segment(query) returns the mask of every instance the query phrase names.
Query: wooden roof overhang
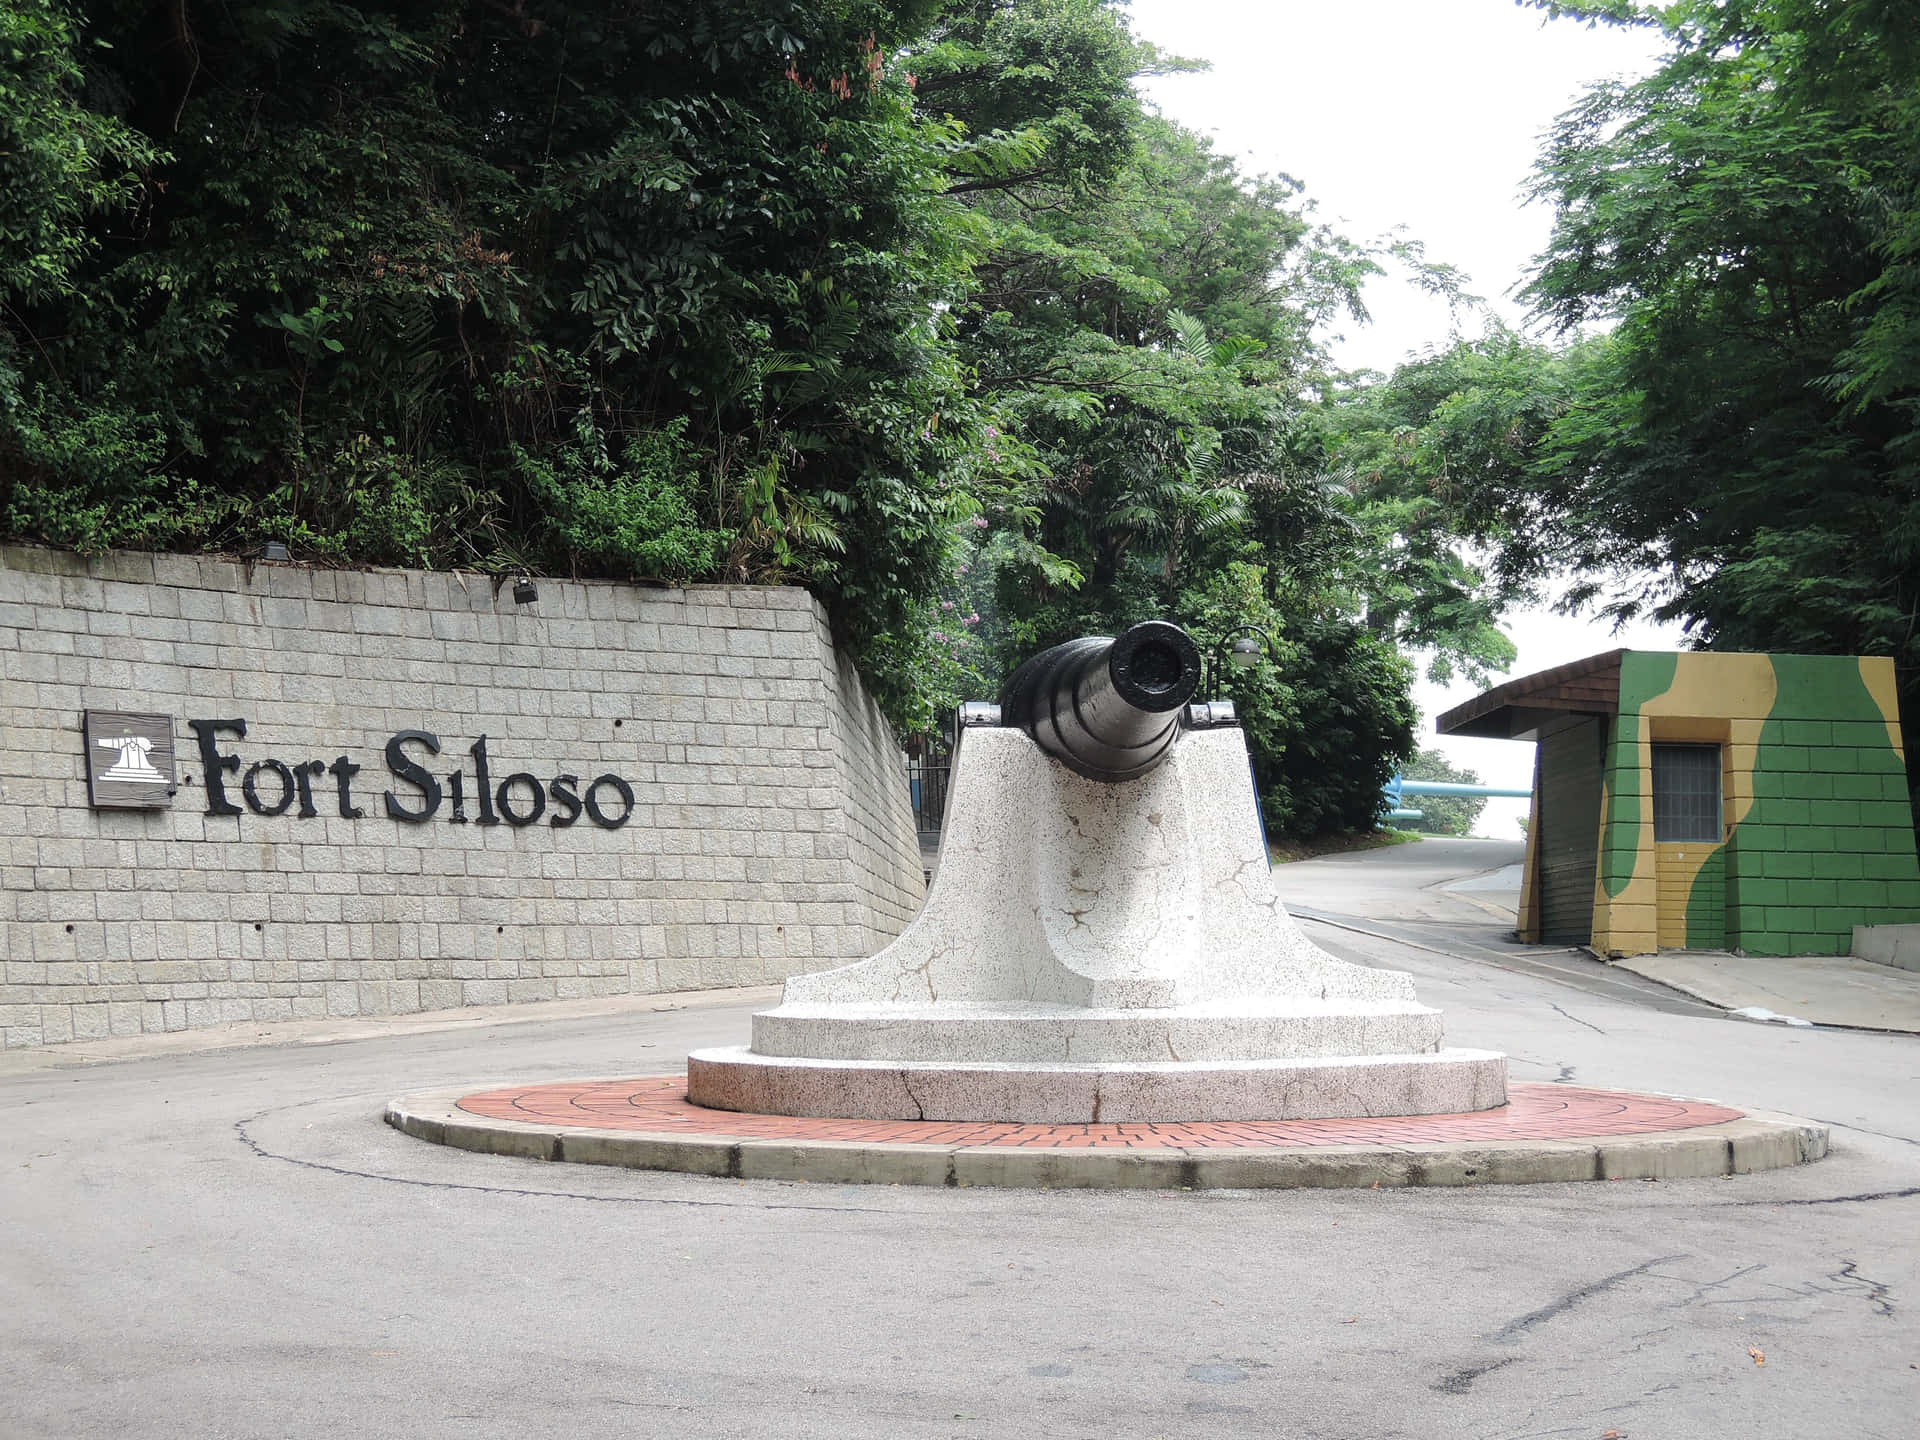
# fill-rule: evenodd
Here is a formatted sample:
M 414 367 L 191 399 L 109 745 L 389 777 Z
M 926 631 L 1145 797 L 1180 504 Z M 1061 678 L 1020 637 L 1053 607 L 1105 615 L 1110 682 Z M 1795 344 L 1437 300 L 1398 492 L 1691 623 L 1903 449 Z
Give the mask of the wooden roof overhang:
M 1618 713 L 1621 664 L 1625 649 L 1617 649 L 1510 681 L 1440 715 L 1435 725 L 1439 734 L 1536 741 L 1544 725 L 1576 715 L 1612 715 Z

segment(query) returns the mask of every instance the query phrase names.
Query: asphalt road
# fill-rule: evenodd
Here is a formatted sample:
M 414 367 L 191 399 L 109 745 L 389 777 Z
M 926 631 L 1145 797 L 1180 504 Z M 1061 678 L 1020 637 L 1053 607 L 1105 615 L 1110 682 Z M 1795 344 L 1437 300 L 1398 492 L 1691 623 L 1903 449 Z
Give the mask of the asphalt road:
M 1802 1170 L 1706 1181 L 1354 1192 L 996 1192 L 743 1183 L 464 1155 L 399 1136 L 377 1118 L 390 1095 L 430 1087 L 666 1070 L 691 1046 L 742 1039 L 748 1007 L 729 1004 L 146 1058 L 60 1069 L 1 1055 L 0 1437 L 1072 1436 L 1501 1437 L 1912 1437 L 1920 1404 L 1920 1038 L 1758 1026 L 1589 987 L 1528 967 L 1493 918 L 1432 889 L 1484 851 L 1287 866 L 1336 924 L 1307 921 L 1308 934 L 1347 958 L 1410 969 L 1458 1043 L 1506 1049 L 1516 1077 L 1672 1091 L 1815 1116 L 1836 1126 L 1833 1156 Z

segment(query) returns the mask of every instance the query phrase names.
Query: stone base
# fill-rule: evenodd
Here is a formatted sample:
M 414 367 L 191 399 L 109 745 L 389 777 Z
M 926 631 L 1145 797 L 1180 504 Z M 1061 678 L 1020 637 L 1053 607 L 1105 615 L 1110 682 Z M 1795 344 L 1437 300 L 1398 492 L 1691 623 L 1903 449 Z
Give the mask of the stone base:
M 1440 1011 L 1406 1000 L 1286 998 L 1160 1009 L 1099 1010 L 1074 1006 L 967 1004 L 931 1005 L 787 1005 L 753 1016 L 751 1049 L 759 1056 L 900 1062 L 1131 1063 L 1268 1060 L 1425 1054 L 1440 1050 L 1444 1027 Z
M 1506 1102 L 1506 1057 L 1490 1052 L 1454 1049 L 1422 1054 L 1250 1061 L 1115 1063 L 910 1062 L 779 1057 L 733 1047 L 696 1051 L 689 1056 L 687 1094 L 691 1103 L 714 1109 L 777 1115 L 866 1119 L 1047 1123 L 1247 1121 L 1453 1114 L 1492 1109 Z

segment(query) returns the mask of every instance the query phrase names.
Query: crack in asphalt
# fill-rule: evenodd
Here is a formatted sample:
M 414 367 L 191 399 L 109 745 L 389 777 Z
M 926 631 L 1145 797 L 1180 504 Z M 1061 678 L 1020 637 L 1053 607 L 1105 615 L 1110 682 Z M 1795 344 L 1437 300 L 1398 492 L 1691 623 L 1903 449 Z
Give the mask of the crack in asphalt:
M 1880 1315 L 1890 1318 L 1894 1316 L 1894 1306 L 1890 1298 L 1890 1290 L 1886 1282 L 1876 1281 L 1859 1273 L 1856 1260 L 1845 1260 L 1838 1271 L 1827 1278 L 1836 1282 L 1847 1280 L 1868 1288 L 1866 1299 Z
M 1686 1258 L 1683 1253 L 1655 1258 L 1631 1268 L 1602 1278 L 1564 1294 L 1538 1309 L 1516 1318 L 1488 1337 L 1490 1343 L 1514 1345 L 1528 1331 L 1572 1309 L 1583 1301 L 1617 1287 L 1630 1279 L 1649 1272 L 1658 1266 Z
M 1566 1018 L 1595 1032 L 1604 1036 L 1608 1033 L 1600 1027 L 1573 1015 L 1556 1002 L 1549 1002 L 1550 1008 Z
M 1920 1197 L 1920 1185 L 1893 1190 L 1825 1197 L 1787 1198 L 1728 1202 L 1719 1208 L 1750 1208 L 1774 1206 L 1787 1207 L 1808 1207 L 1841 1204 L 1866 1203 L 1888 1200 Z
M 1745 1276 L 1766 1269 L 1764 1265 L 1757 1263 L 1738 1268 L 1717 1280 L 1696 1284 L 1691 1294 L 1676 1300 L 1660 1304 L 1656 1308 L 1664 1310 L 1682 1309 L 1702 1301 L 1708 1293 L 1722 1288 Z
M 1296 921 L 1307 921 L 1421 951 L 1559 985 L 1591 995 L 1653 1009 L 1703 1018 L 1727 1019 L 1726 1011 L 1630 972 L 1632 983 L 1607 970 L 1596 971 L 1578 967 L 1571 970 L 1548 963 L 1556 955 L 1582 958 L 1597 966 L 1584 951 L 1569 949 L 1517 949 L 1512 952 L 1494 950 L 1444 935 L 1413 938 L 1381 926 L 1362 923 L 1360 918 L 1293 904 L 1287 908 Z M 1449 939 L 1455 948 L 1444 948 Z

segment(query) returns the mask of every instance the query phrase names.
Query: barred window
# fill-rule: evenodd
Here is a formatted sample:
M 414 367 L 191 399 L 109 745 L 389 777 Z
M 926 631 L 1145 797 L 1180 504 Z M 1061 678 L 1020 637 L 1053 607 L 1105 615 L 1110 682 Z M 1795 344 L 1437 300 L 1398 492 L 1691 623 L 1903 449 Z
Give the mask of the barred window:
M 1655 744 L 1652 748 L 1652 803 L 1655 841 L 1720 841 L 1723 837 L 1722 808 L 1720 789 L 1721 762 L 1719 746 Z

